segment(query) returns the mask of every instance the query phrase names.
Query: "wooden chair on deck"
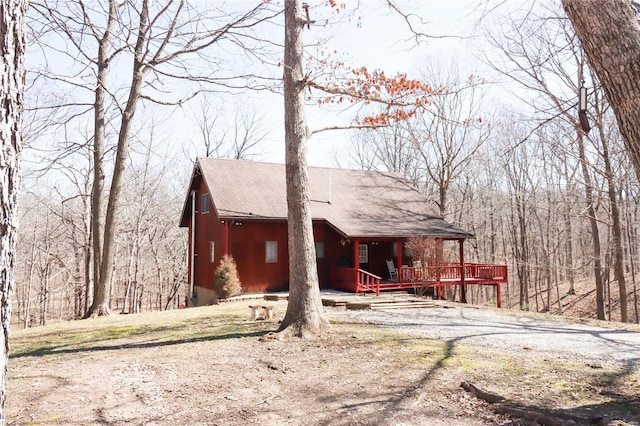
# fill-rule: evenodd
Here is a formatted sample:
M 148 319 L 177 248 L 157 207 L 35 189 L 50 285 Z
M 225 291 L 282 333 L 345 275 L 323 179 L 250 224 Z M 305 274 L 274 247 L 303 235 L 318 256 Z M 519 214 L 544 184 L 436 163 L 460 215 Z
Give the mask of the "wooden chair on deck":
M 386 260 L 390 278 L 391 280 L 398 281 L 398 272 L 393 262 L 393 260 Z
M 414 274 L 415 279 L 420 280 L 422 280 L 424 275 L 423 273 L 421 261 L 419 260 L 414 260 L 412 263 L 414 270 L 413 272 Z

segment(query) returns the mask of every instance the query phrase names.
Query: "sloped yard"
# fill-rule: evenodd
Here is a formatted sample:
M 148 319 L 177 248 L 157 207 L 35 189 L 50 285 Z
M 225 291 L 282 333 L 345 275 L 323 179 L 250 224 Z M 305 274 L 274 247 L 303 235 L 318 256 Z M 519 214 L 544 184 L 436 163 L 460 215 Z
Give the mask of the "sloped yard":
M 419 332 L 427 327 L 419 318 L 452 309 L 437 308 L 384 312 L 407 326 L 403 329 L 376 317 L 366 317 L 373 312 L 353 312 L 340 308 L 327 308 L 334 326 L 331 332 L 320 338 L 302 341 L 261 341 L 258 337 L 278 326 L 275 322 L 251 320 L 247 302 L 234 302 L 216 306 L 159 313 L 116 316 L 19 331 L 13 333 L 7 408 L 8 424 L 172 424 L 244 425 L 251 424 L 298 425 L 302 424 L 369 425 L 490 425 L 529 424 L 524 421 L 495 414 L 489 405 L 459 387 L 465 380 L 531 407 L 569 408 L 580 414 L 590 415 L 605 412 L 634 425 L 640 416 L 640 378 L 635 361 L 582 358 L 578 356 L 547 357 L 515 345 L 486 346 L 481 339 L 465 339 L 443 334 L 428 336 Z M 276 320 L 283 315 L 287 302 L 276 302 Z M 464 319 L 456 318 L 458 330 L 464 329 Z

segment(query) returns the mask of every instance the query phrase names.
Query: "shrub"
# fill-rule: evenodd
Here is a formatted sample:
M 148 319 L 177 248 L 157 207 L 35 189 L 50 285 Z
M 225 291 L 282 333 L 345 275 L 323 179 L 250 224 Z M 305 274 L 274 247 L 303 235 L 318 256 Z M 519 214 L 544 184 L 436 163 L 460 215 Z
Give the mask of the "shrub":
M 241 284 L 234 259 L 228 255 L 224 255 L 219 264 L 215 272 L 215 280 L 214 287 L 219 298 L 227 298 L 241 293 Z

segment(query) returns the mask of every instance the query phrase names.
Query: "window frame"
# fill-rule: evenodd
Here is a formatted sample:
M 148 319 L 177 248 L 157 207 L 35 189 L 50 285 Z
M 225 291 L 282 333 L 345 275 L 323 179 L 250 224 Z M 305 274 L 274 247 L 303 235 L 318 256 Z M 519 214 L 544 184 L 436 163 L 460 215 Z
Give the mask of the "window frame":
M 325 246 L 324 241 L 316 241 L 314 244 L 315 248 L 316 258 L 319 259 L 324 259 L 325 257 Z
M 358 249 L 358 254 L 359 264 L 368 264 L 369 262 L 369 255 L 368 244 L 364 243 L 360 243 Z
M 210 194 L 208 193 L 203 193 L 201 197 L 201 206 L 200 206 L 202 214 L 206 214 L 210 212 L 210 205 L 211 201 Z
M 278 263 L 278 240 L 266 240 L 265 243 L 265 263 L 270 264 L 274 264 Z

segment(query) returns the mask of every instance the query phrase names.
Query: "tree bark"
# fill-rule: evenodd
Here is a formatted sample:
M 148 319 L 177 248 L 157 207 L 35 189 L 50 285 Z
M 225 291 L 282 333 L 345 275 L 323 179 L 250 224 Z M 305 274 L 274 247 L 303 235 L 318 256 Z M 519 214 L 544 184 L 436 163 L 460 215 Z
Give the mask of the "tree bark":
M 590 66 L 597 75 L 617 118 L 618 125 L 627 150 L 632 161 L 637 175 L 640 180 L 640 24 L 633 8 L 631 0 L 562 0 L 564 8 L 582 45 Z
M 93 154 L 94 176 L 91 203 L 91 227 L 93 254 L 93 300 L 84 317 L 87 318 L 93 315 L 106 315 L 110 314 L 109 303 L 105 296 L 110 293 L 103 288 L 103 264 L 104 214 L 104 189 L 106 177 L 105 172 L 105 134 L 106 130 L 105 107 L 106 88 L 112 35 L 115 26 L 117 14 L 117 0 L 109 0 L 109 13 L 105 30 L 98 47 L 97 72 L 94 105 L 94 150 Z
M 115 251 L 115 243 L 118 213 L 126 163 L 129 153 L 129 145 L 131 128 L 146 72 L 143 65 L 145 44 L 148 38 L 149 25 L 148 6 L 148 1 L 144 1 L 140 12 L 132 75 L 132 80 L 126 105 L 123 112 L 119 131 L 116 157 L 107 206 L 101 247 L 99 252 L 94 252 L 94 257 L 102 257 L 94 267 L 99 267 L 98 279 L 94 285 L 94 300 L 92 305 L 85 317 L 96 315 L 110 315 L 110 299 Z M 107 33 L 111 32 L 108 26 Z
M 25 18 L 27 6 L 27 0 L 1 0 L 0 5 L 0 174 L 0 318 L 2 330 L 0 334 L 0 425 L 5 425 L 5 416 L 4 409 L 6 397 L 7 364 L 9 349 L 9 338 L 11 311 L 12 291 L 14 282 L 17 229 L 18 223 L 17 200 L 20 183 L 20 155 L 22 147 L 22 129 L 21 122 L 25 74 L 24 57 L 26 46 L 26 33 Z
M 301 6 L 298 0 L 285 0 L 285 44 L 284 67 L 285 134 L 286 150 L 286 184 L 288 215 L 289 287 L 289 300 L 286 314 L 278 331 L 282 337 L 290 336 L 304 337 L 321 332 L 330 325 L 323 310 L 319 289 L 311 215 L 307 166 L 307 145 L 308 131 L 306 123 L 304 99 L 305 80 L 302 63 L 303 59 L 303 39 L 302 34 L 303 24 Z

